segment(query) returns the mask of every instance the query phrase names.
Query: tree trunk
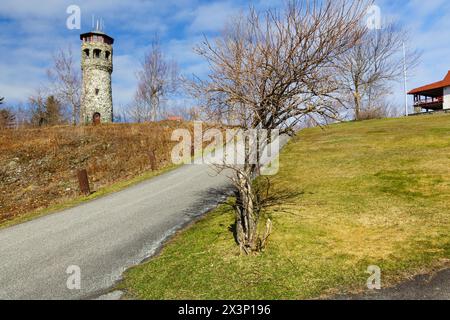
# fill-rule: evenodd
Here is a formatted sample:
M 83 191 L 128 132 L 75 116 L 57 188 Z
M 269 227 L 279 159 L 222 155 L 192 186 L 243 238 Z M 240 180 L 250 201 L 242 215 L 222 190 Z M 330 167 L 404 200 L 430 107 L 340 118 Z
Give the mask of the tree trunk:
M 159 98 L 157 96 L 153 96 L 151 99 L 151 120 L 152 122 L 156 122 L 157 117 L 157 113 L 159 106 Z
M 356 90 L 354 95 L 355 109 L 355 120 L 360 120 L 361 108 L 361 98 L 358 90 Z
M 72 125 L 75 126 L 76 126 L 77 122 L 76 117 L 77 119 L 77 110 L 75 105 L 73 105 L 72 108 Z
M 255 202 L 251 181 L 251 172 L 245 172 L 249 175 L 246 177 L 241 173 L 238 179 L 239 179 L 238 191 L 236 193 L 236 240 L 243 251 L 244 250 L 248 255 L 248 253 L 257 249 L 257 234 L 258 216 L 255 212 Z

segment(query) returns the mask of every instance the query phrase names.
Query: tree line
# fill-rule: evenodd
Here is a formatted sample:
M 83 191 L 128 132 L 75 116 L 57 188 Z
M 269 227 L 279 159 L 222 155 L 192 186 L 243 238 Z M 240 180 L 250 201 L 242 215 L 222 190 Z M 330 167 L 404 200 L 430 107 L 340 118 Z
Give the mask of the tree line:
M 289 63 L 302 63 L 304 69 L 311 65 L 322 70 L 314 74 L 308 92 L 323 104 L 323 109 L 330 102 L 322 100 L 328 93 L 334 95 L 333 106 L 327 107 L 335 113 L 334 119 L 350 119 L 359 120 L 398 115 L 398 108 L 389 101 L 392 94 L 392 83 L 399 80 L 402 75 L 403 65 L 402 46 L 410 42 L 410 35 L 395 23 L 386 23 L 380 30 L 369 30 L 366 26 L 353 45 L 334 58 L 333 65 L 322 68 L 322 64 L 327 57 L 309 57 L 310 53 L 305 50 L 319 50 L 318 55 L 328 44 L 324 40 L 314 48 L 310 48 L 306 40 L 324 39 L 325 34 L 320 30 L 309 30 L 316 33 L 304 35 L 304 31 L 295 29 L 290 31 L 289 37 L 306 37 L 298 44 L 304 47 L 290 48 L 273 48 L 279 50 L 297 50 L 297 60 Z M 136 73 L 137 86 L 133 101 L 116 113 L 116 120 L 127 122 L 148 122 L 166 118 L 170 115 L 177 115 L 187 120 L 205 119 L 231 123 L 242 113 L 236 105 L 232 110 L 212 110 L 201 106 L 210 95 L 199 94 L 198 89 L 190 80 L 180 75 L 177 62 L 167 57 L 156 34 L 151 41 L 150 49 L 146 52 Z M 0 127 L 10 127 L 18 123 L 33 126 L 68 124 L 77 125 L 79 121 L 81 101 L 81 78 L 79 66 L 75 64 L 73 50 L 69 47 L 55 52 L 52 57 L 52 65 L 47 71 L 47 83 L 37 89 L 24 106 L 13 108 L 4 106 L 4 97 L 0 102 L 1 113 Z M 237 16 L 233 19 L 238 25 L 228 24 L 219 39 L 223 41 L 232 36 L 240 38 L 241 43 L 233 43 L 239 48 L 226 48 L 225 44 L 212 44 L 205 38 L 208 51 L 197 46 L 196 52 L 210 62 L 220 62 L 216 59 L 225 59 L 224 54 L 235 54 L 234 59 L 244 59 L 250 48 L 242 48 L 243 45 L 260 45 L 270 40 L 274 41 L 283 36 L 280 30 L 269 29 L 265 34 L 249 34 L 251 28 L 261 27 L 262 20 L 274 20 L 275 16 L 284 23 L 292 23 L 293 17 L 288 16 L 280 17 L 282 11 L 272 10 L 258 12 L 251 7 L 248 14 Z M 326 14 L 331 16 L 339 11 L 327 1 L 321 4 L 314 0 L 290 1 L 289 6 L 294 6 L 298 9 L 286 8 L 297 13 L 302 24 L 317 23 L 308 11 L 317 4 L 326 9 Z M 242 77 L 239 84 L 253 90 L 261 73 L 269 72 L 260 66 L 254 64 L 252 69 L 242 69 L 242 65 L 235 71 L 235 77 Z M 173 105 L 171 98 L 175 95 L 194 98 L 195 105 Z M 409 70 L 413 69 L 418 63 L 420 55 L 415 51 L 408 51 L 406 64 Z M 279 61 L 283 66 L 285 74 L 291 74 L 299 67 Z M 318 117 L 311 116 L 301 125 L 317 125 Z M 366 1 L 338 1 L 347 7 L 358 5 Z M 251 85 L 243 82 L 245 78 L 243 73 L 248 73 L 252 79 Z M 329 77 L 326 87 L 321 87 L 323 76 Z M 247 25 L 243 25 L 244 18 L 253 20 Z M 361 17 L 358 23 L 363 27 L 365 17 Z M 220 92 L 223 97 L 227 97 L 228 91 Z M 252 36 L 254 39 L 241 39 L 245 36 Z M 220 52 L 219 49 L 226 49 L 231 52 Z M 305 103 L 302 99 L 296 103 Z M 257 54 L 268 54 L 266 51 Z M 213 64 L 211 68 L 218 67 Z

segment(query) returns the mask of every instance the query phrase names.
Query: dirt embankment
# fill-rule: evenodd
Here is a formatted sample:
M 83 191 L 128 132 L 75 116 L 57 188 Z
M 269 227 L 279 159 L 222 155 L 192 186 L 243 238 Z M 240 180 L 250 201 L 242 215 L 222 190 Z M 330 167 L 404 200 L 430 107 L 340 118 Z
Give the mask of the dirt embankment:
M 168 122 L 148 124 L 118 124 L 83 127 L 64 126 L 38 129 L 8 130 L 0 130 L 0 222 L 33 211 L 75 198 L 80 195 L 76 174 L 79 169 L 87 169 L 91 188 L 94 191 L 122 180 L 132 178 L 152 168 L 149 153 L 152 149 L 156 156 L 157 170 L 171 165 L 170 154 L 175 143 L 170 140 L 173 130 L 177 128 L 187 128 L 192 132 L 192 125 L 188 123 Z

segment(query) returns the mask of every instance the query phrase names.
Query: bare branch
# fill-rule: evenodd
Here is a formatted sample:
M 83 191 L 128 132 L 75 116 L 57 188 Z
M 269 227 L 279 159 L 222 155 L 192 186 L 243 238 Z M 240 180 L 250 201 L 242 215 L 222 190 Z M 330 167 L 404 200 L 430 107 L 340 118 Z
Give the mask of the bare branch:
M 131 115 L 134 120 L 138 122 L 145 121 L 156 121 L 158 115 L 161 111 L 163 100 L 176 91 L 179 79 L 178 72 L 178 65 L 173 61 L 168 61 L 165 57 L 156 36 L 149 51 L 145 56 L 140 70 L 137 74 L 138 82 L 138 87 L 135 96 L 135 105 L 131 111 Z
M 382 29 L 378 30 L 367 30 L 359 42 L 345 54 L 339 57 L 339 62 L 336 66 L 336 71 L 343 89 L 343 97 L 347 106 L 351 105 L 354 110 L 356 121 L 361 119 L 361 113 L 366 109 L 370 114 L 377 110 L 372 110 L 380 107 L 385 97 L 389 92 L 393 81 L 397 81 L 401 78 L 403 71 L 403 59 L 402 50 L 403 44 L 409 42 L 409 38 L 408 34 L 395 24 L 389 24 Z M 420 56 L 417 51 L 413 51 L 408 54 L 406 62 L 409 70 L 413 69 L 417 66 Z
M 66 48 L 68 49 L 61 49 L 53 54 L 53 64 L 51 68 L 46 71 L 52 87 L 50 89 L 61 102 L 70 108 L 72 124 L 76 125 L 79 119 L 81 92 L 81 78 L 78 69 L 75 64 L 71 47 Z
M 237 125 L 243 129 L 263 129 L 270 130 L 279 129 L 281 133 L 292 134 L 296 125 L 307 117 L 320 118 L 327 120 L 339 118 L 339 108 L 342 104 L 342 88 L 335 74 L 335 66 L 340 56 L 346 53 L 360 41 L 364 34 L 363 20 L 369 1 L 359 0 L 305 0 L 289 2 L 282 11 L 270 10 L 259 12 L 251 7 L 249 13 L 236 16 L 227 26 L 221 37 L 211 41 L 207 38 L 194 50 L 207 61 L 210 67 L 210 72 L 207 79 L 194 78 L 191 83 L 192 93 L 198 100 L 203 110 L 213 118 Z M 244 166 L 228 166 L 234 173 L 232 180 L 237 189 L 236 215 L 237 239 L 245 253 L 258 248 L 258 243 L 265 243 L 267 239 L 258 240 L 257 231 L 261 209 L 259 191 L 254 189 L 253 180 L 259 170 L 259 166 L 246 162 L 250 155 L 246 153 Z

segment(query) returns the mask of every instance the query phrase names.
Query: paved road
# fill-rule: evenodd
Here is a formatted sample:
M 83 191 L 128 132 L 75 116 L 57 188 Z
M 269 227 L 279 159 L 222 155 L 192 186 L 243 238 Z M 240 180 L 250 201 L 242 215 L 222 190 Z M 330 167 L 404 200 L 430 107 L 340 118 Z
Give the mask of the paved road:
M 155 253 L 162 243 L 184 225 L 213 208 L 224 199 L 232 190 L 226 171 L 219 175 L 208 165 L 187 165 L 171 172 L 124 190 L 62 212 L 50 215 L 16 226 L 0 230 L 0 299 L 82 299 L 95 298 L 105 293 L 118 280 L 126 269 L 141 262 Z M 71 275 L 65 271 L 75 272 L 70 266 L 79 266 L 81 273 L 81 290 L 71 290 L 67 289 L 67 281 Z M 280 139 L 280 147 L 289 139 L 283 135 Z
M 450 300 L 450 269 L 446 269 L 434 274 L 428 275 L 422 275 L 418 276 L 413 279 L 400 284 L 394 287 L 383 289 L 379 291 L 369 291 L 364 294 L 341 296 L 335 298 L 339 300 Z
M 50 215 L 0 231 L 0 299 L 72 299 L 95 298 L 113 285 L 127 268 L 137 264 L 154 253 L 166 239 L 182 226 L 218 204 L 230 188 L 229 182 L 224 174 L 218 175 L 206 165 L 189 165 L 127 189 L 62 212 Z M 69 290 L 66 284 L 69 276 L 66 272 L 69 266 L 79 266 L 81 270 L 81 290 Z

